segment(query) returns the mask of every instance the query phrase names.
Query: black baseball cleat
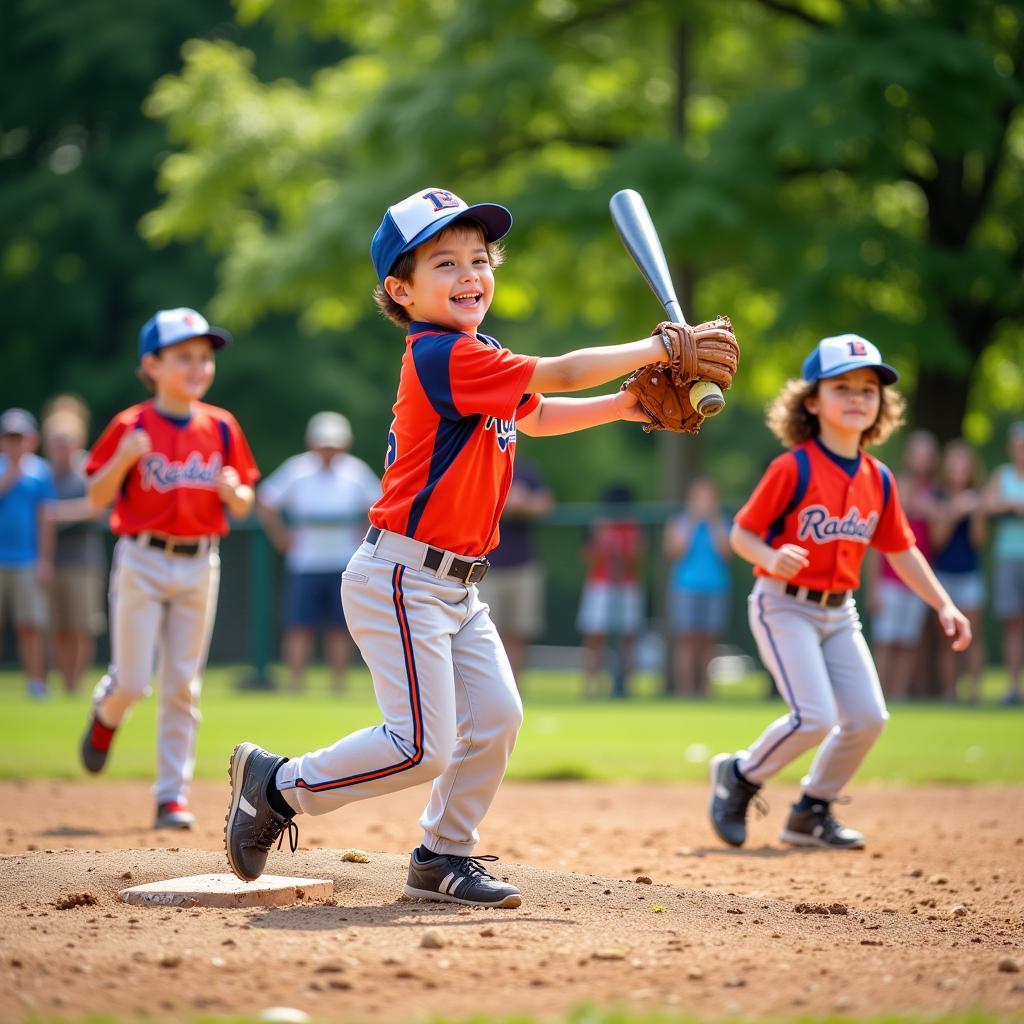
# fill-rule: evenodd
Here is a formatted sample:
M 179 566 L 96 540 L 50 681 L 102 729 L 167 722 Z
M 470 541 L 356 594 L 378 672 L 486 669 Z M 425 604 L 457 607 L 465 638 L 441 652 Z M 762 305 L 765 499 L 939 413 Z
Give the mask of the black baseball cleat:
M 830 804 L 825 802 L 814 803 L 810 810 L 804 811 L 797 810 L 796 805 L 792 806 L 786 823 L 780 835 L 780 840 L 794 846 L 830 849 L 863 849 L 865 844 L 863 834 L 841 824 L 831 812 Z
M 734 770 L 737 756 L 723 753 L 715 756 L 710 764 L 711 794 L 709 813 L 712 827 L 721 840 L 731 846 L 740 847 L 745 843 L 747 836 L 746 818 L 749 805 L 762 787 L 740 778 Z
M 255 744 L 246 742 L 236 746 L 230 762 L 231 800 L 225 822 L 225 845 L 229 866 L 237 877 L 245 881 L 254 881 L 263 873 L 270 850 L 276 839 L 280 849 L 284 831 L 288 832 L 290 848 L 293 853 L 298 845 L 298 828 L 292 819 L 280 814 L 271 807 L 267 795 L 267 786 L 272 784 L 277 768 L 288 759 L 272 754 Z
M 93 713 L 81 741 L 80 748 L 80 754 L 83 767 L 91 773 L 98 773 L 102 771 L 108 759 L 110 748 L 116 729 L 107 727 L 100 722 L 95 713 Z
M 482 866 L 481 861 L 497 861 L 499 857 L 488 855 L 475 857 L 439 854 L 421 861 L 419 848 L 411 856 L 408 878 L 403 892 L 407 897 L 497 908 L 516 908 L 522 904 L 521 891 L 515 886 L 497 879 Z

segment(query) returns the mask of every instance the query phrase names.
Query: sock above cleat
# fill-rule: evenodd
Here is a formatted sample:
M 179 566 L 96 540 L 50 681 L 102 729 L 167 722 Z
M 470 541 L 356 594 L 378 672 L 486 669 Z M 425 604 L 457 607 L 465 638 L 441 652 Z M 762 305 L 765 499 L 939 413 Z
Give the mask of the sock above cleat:
M 276 774 L 280 769 L 280 765 L 267 782 L 266 793 L 267 799 L 272 809 L 282 816 L 290 820 L 295 816 L 296 812 L 286 800 L 276 784 Z

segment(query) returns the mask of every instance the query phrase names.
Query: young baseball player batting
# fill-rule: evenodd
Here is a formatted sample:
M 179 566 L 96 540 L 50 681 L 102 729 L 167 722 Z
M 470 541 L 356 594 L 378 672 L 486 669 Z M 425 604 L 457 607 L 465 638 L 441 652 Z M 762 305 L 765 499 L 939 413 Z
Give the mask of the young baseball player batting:
M 230 766 L 232 790 L 225 831 L 228 863 L 239 878 L 253 880 L 263 872 L 271 845 L 287 828 L 293 850 L 297 840 L 296 813 L 322 814 L 356 801 L 432 780 L 432 791 L 421 820 L 422 844 L 412 853 L 405 890 L 407 896 L 491 907 L 519 907 L 521 892 L 489 872 L 484 864 L 497 858 L 474 856 L 479 826 L 503 777 L 522 718 L 522 707 L 509 662 L 476 585 L 488 570 L 487 554 L 498 542 L 498 522 L 511 481 L 518 429 L 531 436 L 564 434 L 621 419 L 644 421 L 631 391 L 578 399 L 542 397 L 541 392 L 575 391 L 598 386 L 668 356 L 659 336 L 547 358 L 514 354 L 478 330 L 493 299 L 500 252 L 495 244 L 511 227 L 510 212 L 495 204 L 468 205 L 449 191 L 428 188 L 389 208 L 373 239 L 370 252 L 379 282 L 375 297 L 382 311 L 407 332 L 381 497 L 369 513 L 371 528 L 343 574 L 341 588 L 346 621 L 370 669 L 384 723 L 349 735 L 327 748 L 289 759 L 244 742 L 235 749 Z
M 91 718 L 81 743 L 81 759 L 86 770 L 98 774 L 107 762 L 113 737 L 134 704 L 148 694 L 155 660 L 159 673 L 158 760 L 156 828 L 191 828 L 195 821 L 186 801 L 194 767 L 200 685 L 214 619 L 219 582 L 218 538 L 228 531 L 227 511 L 242 517 L 251 510 L 258 471 L 241 428 L 229 412 L 201 401 L 214 379 L 214 352 L 232 340 L 226 331 L 211 326 L 193 309 L 161 310 L 142 327 L 139 340 L 140 376 L 154 398 L 124 410 L 112 420 L 91 451 L 86 467 L 89 500 L 98 508 L 114 503 L 109 525 L 117 535 L 109 591 L 112 654 L 110 668 L 95 689 Z
M 862 561 L 869 545 L 878 548 L 907 585 L 934 609 L 955 650 L 964 650 L 972 640 L 969 623 L 942 588 L 916 546 L 889 469 L 866 452 L 863 446 L 885 440 L 901 422 L 902 399 L 891 387 L 899 378 L 872 343 L 852 333 L 823 339 L 803 363 L 803 380 L 789 380 L 769 410 L 768 425 L 789 450 L 775 459 L 735 518 L 730 537 L 734 551 L 755 566 L 756 582 L 748 602 L 750 624 L 760 653 L 791 713 L 773 722 L 748 750 L 715 756 L 711 764 L 712 794 L 709 813 L 714 830 L 724 842 L 739 847 L 746 841 L 746 809 L 763 784 L 804 752 L 820 744 L 798 802 L 792 806 L 780 837 L 784 842 L 799 846 L 844 849 L 864 847 L 863 835 L 838 823 L 830 808 L 882 732 L 888 716 L 876 671 L 862 632 L 853 592 L 859 586 Z

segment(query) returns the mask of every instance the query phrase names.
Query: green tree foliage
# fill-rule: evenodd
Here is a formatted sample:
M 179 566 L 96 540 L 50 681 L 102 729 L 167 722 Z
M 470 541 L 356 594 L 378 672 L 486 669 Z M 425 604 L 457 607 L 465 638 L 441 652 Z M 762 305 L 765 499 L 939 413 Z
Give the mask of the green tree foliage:
M 396 2 L 374 10 L 343 0 L 239 0 L 239 17 L 343 40 L 352 55 L 317 72 L 307 87 L 258 79 L 251 54 L 225 42 L 190 43 L 182 72 L 157 83 L 147 110 L 166 121 L 178 151 L 163 164 L 160 183 L 168 199 L 143 222 L 150 240 L 210 238 L 222 253 L 217 307 L 222 316 L 251 321 L 270 311 L 299 311 L 306 329 L 364 330 L 370 274 L 367 242 L 387 204 L 427 182 L 510 203 L 517 220 L 494 309 L 510 340 L 529 335 L 533 352 L 565 347 L 567 334 L 604 339 L 647 329 L 657 311 L 626 263 L 607 219 L 606 198 L 620 186 L 638 187 L 648 198 L 671 254 L 697 277 L 693 315 L 729 310 L 737 321 L 746 351 L 738 399 L 757 409 L 818 336 L 852 328 L 873 337 L 907 374 L 917 420 L 948 437 L 960 432 L 972 385 L 978 390 L 979 432 L 990 404 L 1020 405 L 1020 381 L 1005 372 L 1021 354 L 1022 183 L 1024 42 L 1020 3 L 952 0 L 759 0 L 694 3 L 537 0 L 458 4 L 451 0 Z
M 338 60 L 345 51 L 337 41 L 280 36 L 269 23 L 240 26 L 226 0 L 127 5 L 105 0 L 13 0 L 5 4 L 0 46 L 0 224 L 0 302 L 4 311 L 4 371 L 0 381 L 0 407 L 18 404 L 36 411 L 55 392 L 72 389 L 89 400 L 97 431 L 113 413 L 145 395 L 134 376 L 138 328 L 157 308 L 185 304 L 206 310 L 216 287 L 216 261 L 204 244 L 171 245 L 155 250 L 139 236 L 138 221 L 160 199 L 155 187 L 156 168 L 170 156 L 164 126 L 143 114 L 143 103 L 157 77 L 181 68 L 181 46 L 190 39 L 220 40 L 256 53 L 267 74 L 307 80 L 307 69 Z M 281 354 L 295 334 L 293 323 L 268 317 L 256 332 L 239 332 L 239 344 L 223 354 L 211 399 L 235 410 L 251 436 L 263 466 L 296 450 L 306 416 L 337 396 L 337 376 L 310 368 L 304 382 L 298 373 L 281 374 Z M 259 385 L 277 379 L 272 405 Z M 325 342 L 310 338 L 314 351 Z

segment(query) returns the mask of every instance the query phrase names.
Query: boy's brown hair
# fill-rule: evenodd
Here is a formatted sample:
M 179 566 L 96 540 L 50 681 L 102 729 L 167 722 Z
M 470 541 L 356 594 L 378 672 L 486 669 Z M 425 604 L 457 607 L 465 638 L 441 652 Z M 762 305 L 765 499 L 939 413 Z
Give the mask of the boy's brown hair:
M 394 300 L 387 292 L 382 284 L 377 284 L 374 290 L 373 297 L 380 313 L 401 328 L 407 327 L 412 320 L 405 308 Z M 400 255 L 393 266 L 388 276 L 393 276 L 407 282 L 412 281 L 418 247 Z M 482 225 L 473 218 L 465 217 L 457 220 L 432 237 L 429 241 L 438 240 L 452 234 L 462 233 L 468 230 L 478 232 L 486 241 L 486 234 Z M 504 262 L 504 250 L 499 242 L 485 242 L 489 263 L 492 269 L 499 267 Z
M 820 381 L 806 381 L 802 379 L 789 379 L 767 409 L 766 421 L 769 428 L 786 448 L 796 446 L 820 434 L 820 424 L 818 416 L 809 412 L 806 407 L 806 400 L 818 393 Z M 904 421 L 905 403 L 901 394 L 890 386 L 880 386 L 880 410 L 874 423 L 862 433 L 859 443 L 863 446 L 885 442 Z
M 155 394 L 155 381 L 145 369 L 141 360 L 135 372 L 138 379 L 149 393 Z M 149 354 L 156 358 L 161 358 L 161 353 L 159 349 Z

